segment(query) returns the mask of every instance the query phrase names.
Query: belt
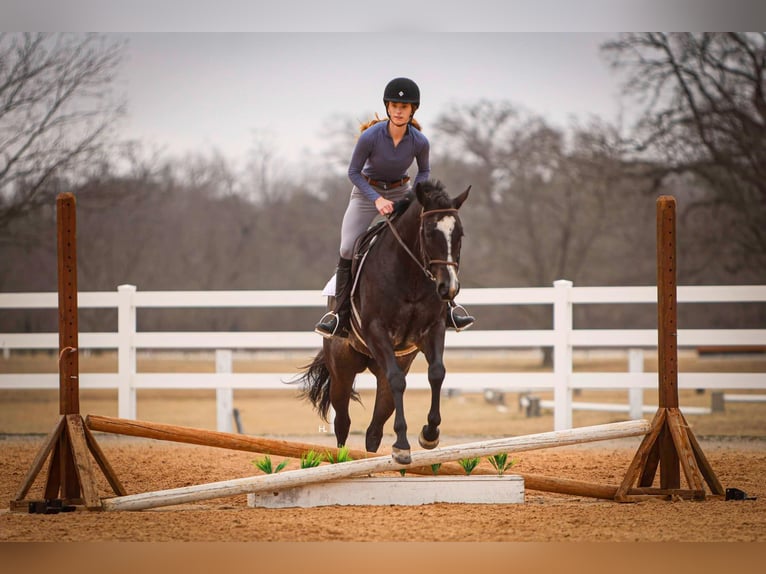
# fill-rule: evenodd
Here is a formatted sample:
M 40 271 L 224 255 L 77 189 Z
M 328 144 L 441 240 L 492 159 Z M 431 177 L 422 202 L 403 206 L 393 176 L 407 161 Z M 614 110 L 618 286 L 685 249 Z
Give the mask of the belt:
M 399 180 L 389 182 L 379 181 L 370 178 L 366 176 L 363 176 L 367 181 L 370 185 L 386 190 L 392 188 L 400 187 L 410 181 L 410 177 L 406 176 Z

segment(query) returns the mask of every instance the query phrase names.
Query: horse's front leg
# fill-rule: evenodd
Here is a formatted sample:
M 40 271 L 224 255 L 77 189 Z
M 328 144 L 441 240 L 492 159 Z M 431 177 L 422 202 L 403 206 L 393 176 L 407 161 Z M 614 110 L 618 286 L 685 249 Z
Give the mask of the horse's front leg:
M 374 363 L 369 367 L 376 378 L 377 384 L 375 401 L 372 418 L 366 432 L 365 444 L 367 452 L 377 452 L 383 437 L 384 424 L 390 417 L 393 413 L 395 409 L 385 372 Z
M 433 332 L 422 348 L 428 364 L 428 377 L 431 390 L 431 401 L 426 423 L 423 427 L 418 439 L 419 443 L 424 449 L 433 449 L 439 445 L 439 425 L 441 424 L 440 405 L 441 390 L 446 371 L 443 360 L 445 327 L 441 323 Z
M 370 325 L 366 342 L 371 353 L 376 361 L 383 369 L 390 388 L 394 406 L 394 429 L 396 436 L 392 449 L 392 456 L 397 463 L 408 465 L 411 461 L 411 451 L 407 436 L 407 424 L 405 420 L 403 398 L 406 387 L 406 380 L 405 373 L 396 360 L 393 347 L 386 332 L 376 325 Z
M 379 446 L 382 439 L 384 424 L 394 412 L 395 409 L 391 392 L 385 372 L 373 361 L 369 367 L 370 371 L 375 375 L 377 382 L 376 398 L 372 417 L 366 433 L 366 448 L 368 452 L 377 452 Z M 408 373 L 412 363 L 416 357 L 418 352 L 414 351 L 408 355 L 398 357 L 397 361 L 401 370 L 406 374 Z

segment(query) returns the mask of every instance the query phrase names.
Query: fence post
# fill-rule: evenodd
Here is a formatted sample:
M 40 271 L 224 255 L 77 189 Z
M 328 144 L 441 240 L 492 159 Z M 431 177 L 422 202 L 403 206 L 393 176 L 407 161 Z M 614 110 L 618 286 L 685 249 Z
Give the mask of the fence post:
M 711 394 L 711 413 L 721 413 L 725 412 L 725 395 L 723 391 L 713 391 Z
M 628 390 L 629 414 L 630 418 L 634 420 L 643 418 L 643 388 L 639 387 L 630 387 Z M 642 373 L 644 370 L 644 354 L 643 349 L 629 349 L 628 364 L 628 369 L 630 373 Z
M 134 337 L 136 330 L 136 310 L 134 298 L 137 286 L 131 285 L 119 285 L 118 291 L 118 417 L 128 419 L 137 419 L 136 390 L 134 386 L 134 376 L 136 372 L 136 351 Z
M 221 432 L 233 433 L 233 390 L 230 385 L 226 387 L 216 387 L 216 396 L 217 430 Z M 215 351 L 216 371 L 217 374 L 227 374 L 232 373 L 232 351 L 220 349 Z
M 570 386 L 572 370 L 572 349 L 570 336 L 573 326 L 573 313 L 571 297 L 572 282 L 567 280 L 558 280 L 553 283 L 555 289 L 553 311 L 554 347 L 553 352 L 554 392 L 554 430 L 558 431 L 572 428 L 572 390 Z

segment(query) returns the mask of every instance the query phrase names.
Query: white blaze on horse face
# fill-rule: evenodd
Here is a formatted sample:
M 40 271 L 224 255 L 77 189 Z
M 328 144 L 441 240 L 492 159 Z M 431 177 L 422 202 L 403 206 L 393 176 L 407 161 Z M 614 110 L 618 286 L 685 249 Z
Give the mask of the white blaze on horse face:
M 456 218 L 451 215 L 444 217 L 437 222 L 436 228 L 444 234 L 447 246 L 447 261 L 452 262 L 454 261 L 452 254 L 452 236 L 456 223 Z M 454 297 L 457 293 L 459 285 L 456 268 L 455 266 L 450 265 L 446 267 L 449 274 L 449 288 L 450 298 Z

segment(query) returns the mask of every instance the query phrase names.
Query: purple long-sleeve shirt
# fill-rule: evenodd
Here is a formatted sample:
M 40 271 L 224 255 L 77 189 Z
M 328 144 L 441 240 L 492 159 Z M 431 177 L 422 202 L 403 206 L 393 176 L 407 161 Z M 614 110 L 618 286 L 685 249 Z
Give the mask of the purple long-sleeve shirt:
M 429 158 L 430 146 L 427 138 L 412 125 L 408 125 L 405 135 L 395 148 L 388 130 L 388 121 L 380 121 L 362 132 L 354 149 L 348 170 L 349 179 L 367 198 L 374 202 L 380 195 L 368 182 L 364 176 L 379 181 L 390 182 L 397 181 L 405 177 L 414 159 L 417 163 L 418 171 L 412 185 L 430 178 L 430 167 Z

